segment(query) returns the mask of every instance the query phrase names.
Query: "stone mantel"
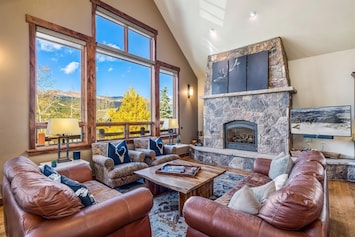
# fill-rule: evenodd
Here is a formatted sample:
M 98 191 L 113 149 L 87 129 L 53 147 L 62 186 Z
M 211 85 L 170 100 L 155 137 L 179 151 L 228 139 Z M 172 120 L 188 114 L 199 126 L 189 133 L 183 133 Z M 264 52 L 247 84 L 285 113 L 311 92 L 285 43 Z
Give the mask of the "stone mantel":
M 200 151 L 210 153 L 214 153 L 224 155 L 240 157 L 255 158 L 253 159 L 260 158 L 264 158 L 271 159 L 275 157 L 275 155 L 264 154 L 256 152 L 246 151 L 233 149 L 217 148 L 206 147 L 202 146 L 198 146 L 190 145 L 191 148 L 197 151 Z
M 265 94 L 272 93 L 285 92 L 296 93 L 296 90 L 291 86 L 287 86 L 289 87 L 273 88 L 258 90 L 248 91 L 238 92 L 228 93 L 216 94 L 201 96 L 198 98 L 203 99 L 210 99 L 217 98 L 230 97 L 239 96 L 252 95 Z

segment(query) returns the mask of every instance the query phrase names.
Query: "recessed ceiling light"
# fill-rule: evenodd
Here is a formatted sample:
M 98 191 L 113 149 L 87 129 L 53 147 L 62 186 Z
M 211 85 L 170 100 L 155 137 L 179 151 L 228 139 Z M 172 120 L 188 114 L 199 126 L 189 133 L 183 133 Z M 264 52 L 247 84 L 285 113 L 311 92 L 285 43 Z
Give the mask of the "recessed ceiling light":
M 216 33 L 216 30 L 214 28 L 210 28 L 210 33 L 214 33 L 212 34 Z
M 256 11 L 250 11 L 249 15 L 252 19 L 253 18 L 256 16 Z

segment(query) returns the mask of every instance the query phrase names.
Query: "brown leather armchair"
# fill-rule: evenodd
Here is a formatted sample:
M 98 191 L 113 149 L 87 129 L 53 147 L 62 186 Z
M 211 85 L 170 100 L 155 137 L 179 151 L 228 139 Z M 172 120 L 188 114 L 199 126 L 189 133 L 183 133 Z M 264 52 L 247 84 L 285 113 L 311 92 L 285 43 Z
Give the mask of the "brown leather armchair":
M 140 188 L 124 194 L 122 194 L 92 179 L 91 169 L 87 163 L 56 170 L 61 174 L 64 175 L 85 185 L 94 196 L 97 203 L 91 206 L 85 207 L 82 206 L 78 197 L 63 184 L 51 180 L 42 174 L 38 166 L 27 158 L 23 157 L 17 157 L 7 161 L 4 165 L 3 170 L 4 175 L 2 186 L 5 228 L 7 236 L 15 237 L 30 236 L 50 236 L 54 237 L 65 236 L 91 236 L 95 237 L 100 236 L 133 236 L 137 237 L 144 236 L 151 236 L 151 229 L 149 216 L 148 214 L 153 204 L 153 197 L 149 190 L 145 188 Z

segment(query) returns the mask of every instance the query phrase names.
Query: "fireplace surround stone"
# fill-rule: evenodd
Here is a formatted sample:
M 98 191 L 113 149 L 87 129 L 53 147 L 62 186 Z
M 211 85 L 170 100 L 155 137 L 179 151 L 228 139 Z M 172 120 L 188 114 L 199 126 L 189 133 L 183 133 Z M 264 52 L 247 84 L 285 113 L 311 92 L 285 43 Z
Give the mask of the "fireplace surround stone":
M 204 146 L 212 148 L 225 149 L 225 135 L 223 125 L 226 123 L 237 120 L 241 120 L 255 123 L 257 127 L 257 134 L 256 141 L 257 147 L 256 152 L 262 154 L 271 154 L 275 155 L 281 152 L 288 152 L 290 148 L 290 124 L 289 113 L 291 106 L 291 94 L 296 91 L 290 86 L 287 59 L 282 43 L 281 38 L 277 37 L 269 40 L 215 55 L 208 56 L 208 60 L 204 96 L 200 97 L 204 100 Z M 260 52 L 262 51 L 268 51 L 269 59 L 268 78 L 268 88 L 260 90 L 237 92 L 218 94 L 212 94 L 212 66 L 214 62 Z

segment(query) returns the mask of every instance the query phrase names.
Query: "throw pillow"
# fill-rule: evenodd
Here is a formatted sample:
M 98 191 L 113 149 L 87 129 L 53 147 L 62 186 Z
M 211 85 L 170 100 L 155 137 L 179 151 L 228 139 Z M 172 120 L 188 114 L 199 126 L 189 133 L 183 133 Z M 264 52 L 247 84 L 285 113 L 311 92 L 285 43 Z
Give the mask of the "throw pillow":
M 148 149 L 153 150 L 156 154 L 156 156 L 165 155 L 164 146 L 162 139 L 160 137 L 155 140 L 154 140 L 150 138 L 149 140 Z
M 87 207 L 97 203 L 96 202 L 93 195 L 91 193 L 86 186 L 76 181 L 70 179 L 64 176 L 61 176 L 61 182 L 71 188 L 74 192 L 76 196 L 80 198 L 82 204 L 86 207 Z
M 282 174 L 289 174 L 293 166 L 293 161 L 288 153 L 286 156 L 283 152 L 282 152 L 272 160 L 270 165 L 269 174 L 268 174 L 271 179 L 273 179 Z
M 109 143 L 108 148 L 108 157 L 109 157 L 114 160 L 114 165 L 118 165 L 123 163 L 127 163 L 131 162 L 131 160 L 128 154 L 128 148 L 125 140 L 124 140 L 119 143 L 120 144 L 115 145 L 111 143 Z
M 278 190 L 282 188 L 285 184 L 288 178 L 288 174 L 282 174 L 273 179 L 273 182 L 274 180 L 276 190 Z
M 250 214 L 257 214 L 261 206 L 250 187 L 246 186 L 244 186 L 234 194 L 231 199 L 228 205 L 228 207 L 232 208 L 236 210 L 244 212 Z
M 254 195 L 260 204 L 262 204 L 266 201 L 270 194 L 276 191 L 275 184 L 274 180 L 269 182 L 263 185 L 251 188 L 252 191 Z
M 56 170 L 51 167 L 47 165 L 44 165 L 43 168 L 42 173 L 49 178 L 54 181 L 61 183 L 61 176 Z

